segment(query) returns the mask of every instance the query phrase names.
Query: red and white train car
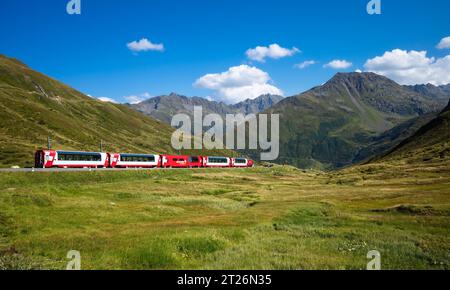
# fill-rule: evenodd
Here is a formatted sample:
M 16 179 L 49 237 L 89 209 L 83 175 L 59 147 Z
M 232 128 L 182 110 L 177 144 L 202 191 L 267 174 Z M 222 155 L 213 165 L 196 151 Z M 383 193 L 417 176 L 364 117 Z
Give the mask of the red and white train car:
M 110 162 L 109 167 L 114 168 L 153 168 L 160 167 L 161 163 L 161 159 L 159 155 L 147 154 L 131 154 L 109 153 Z
M 203 167 L 208 168 L 221 168 L 232 167 L 231 158 L 227 157 L 216 157 L 210 156 L 208 157 L 203 157 Z
M 202 167 L 202 158 L 199 156 L 194 156 L 172 155 L 162 155 L 161 158 L 161 167 L 164 168 L 198 168 Z
M 36 152 L 35 157 L 35 167 L 38 168 L 105 168 L 109 167 L 109 156 L 107 153 L 95 152 L 79 152 L 65 151 L 45 150 L 41 150 Z
M 232 158 L 231 161 L 231 167 L 237 167 L 244 168 L 253 167 L 254 165 L 254 161 L 249 159 L 243 158 Z

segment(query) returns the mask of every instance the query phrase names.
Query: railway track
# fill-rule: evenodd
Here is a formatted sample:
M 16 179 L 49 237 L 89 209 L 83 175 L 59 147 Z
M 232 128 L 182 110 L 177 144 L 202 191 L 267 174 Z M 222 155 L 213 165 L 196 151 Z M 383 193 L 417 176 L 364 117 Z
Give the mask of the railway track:
M 42 172 L 81 172 L 102 171 L 142 171 L 173 170 L 177 170 L 190 169 L 188 168 L 20 168 L 16 169 L 6 168 L 0 168 L 0 172 L 13 172 L 11 173 L 18 172 L 16 173 L 25 172 L 35 172 L 39 173 Z M 212 169 L 210 168 L 194 168 L 197 169 Z M 225 168 L 228 169 L 241 169 L 239 168 Z

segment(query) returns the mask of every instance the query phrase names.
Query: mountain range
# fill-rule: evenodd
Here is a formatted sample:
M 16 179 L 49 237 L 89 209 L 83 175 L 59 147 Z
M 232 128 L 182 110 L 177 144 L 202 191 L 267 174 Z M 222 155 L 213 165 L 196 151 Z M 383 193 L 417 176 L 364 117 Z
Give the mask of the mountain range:
M 373 73 L 338 73 L 328 82 L 299 95 L 283 99 L 281 96 L 265 95 L 233 105 L 229 105 L 199 97 L 187 97 L 173 93 L 169 95 L 155 97 L 130 106 L 138 111 L 169 124 L 174 114 L 185 113 L 192 117 L 194 106 L 202 106 L 204 114 L 214 113 L 221 115 L 241 113 L 243 114 L 276 113 L 280 114 L 281 126 L 280 134 L 281 146 L 281 155 L 277 162 L 290 164 L 300 167 L 337 168 L 364 161 L 383 153 L 399 144 L 436 116 L 439 111 L 445 106 L 450 97 L 450 85 L 437 87 L 431 84 L 410 86 L 402 86 L 387 78 Z M 254 151 L 244 151 L 257 159 L 260 152 Z
M 147 115 L 164 122 L 170 124 L 173 116 L 177 114 L 188 114 L 192 119 L 195 106 L 202 106 L 204 115 L 213 113 L 218 114 L 224 117 L 227 114 L 242 114 L 247 115 L 260 113 L 271 107 L 281 101 L 284 97 L 276 95 L 262 95 L 255 99 L 248 99 L 240 103 L 229 105 L 222 102 L 218 102 L 199 97 L 188 97 L 176 94 L 177 93 L 170 93 L 172 94 L 151 98 L 137 104 L 128 105 L 132 108 Z
M 448 98 L 437 98 L 428 94 L 419 93 L 412 89 L 398 84 L 388 78 L 372 73 L 339 73 L 323 85 L 316 87 L 304 93 L 285 99 L 265 112 L 280 114 L 280 155 L 278 162 L 290 164 L 304 168 L 311 167 L 325 169 L 337 168 L 357 163 L 381 153 L 388 148 L 396 145 L 437 114 L 448 103 Z
M 446 85 L 438 86 L 436 86 L 432 84 L 421 84 L 423 85 L 405 86 L 408 88 L 418 93 L 431 97 L 435 99 L 441 100 L 444 102 L 449 99 L 450 93 L 450 84 Z
M 266 112 L 280 113 L 281 119 L 281 130 L 280 139 L 282 144 L 280 158 L 277 162 L 291 164 L 301 167 L 336 168 L 366 161 L 398 145 L 434 118 L 450 98 L 450 86 L 435 86 L 431 84 L 410 86 L 402 86 L 384 77 L 371 73 L 356 73 L 344 74 L 340 73 L 325 84 L 302 94 L 284 99 L 280 96 L 265 95 L 233 105 L 229 105 L 199 97 L 187 97 L 173 93 L 169 95 L 155 97 L 130 106 L 138 111 L 169 124 L 174 115 L 184 113 L 192 117 L 194 106 L 202 106 L 204 114 L 214 113 L 221 115 L 241 113 L 245 115 Z M 258 151 L 243 151 L 256 159 L 260 156 Z
M 419 85 L 415 86 L 402 86 L 387 78 L 373 73 L 338 73 L 326 83 L 298 95 L 286 98 L 266 94 L 254 100 L 247 100 L 238 104 L 230 105 L 197 97 L 190 98 L 175 94 L 153 98 L 134 105 L 125 105 L 101 102 L 32 69 L 16 59 L 0 56 L 0 123 L 0 167 L 13 165 L 28 166 L 32 164 L 34 150 L 47 146 L 47 135 L 52 137 L 54 148 L 72 150 L 97 150 L 102 140 L 106 151 L 133 152 L 178 153 L 171 148 L 170 141 L 173 130 L 169 125 L 172 116 L 181 113 L 191 115 L 194 106 L 202 106 L 204 114 L 215 113 L 222 115 L 240 113 L 244 114 L 273 113 L 280 114 L 280 156 L 276 163 L 289 164 L 302 168 L 333 169 L 367 161 L 379 156 L 392 159 L 398 156 L 411 156 L 411 150 L 430 148 L 427 154 L 434 152 L 440 156 L 448 153 L 448 102 L 450 95 L 450 86 Z M 206 154 L 235 155 L 235 152 L 218 150 L 199 152 L 186 150 L 186 154 Z M 257 152 L 245 151 L 245 153 L 257 159 Z

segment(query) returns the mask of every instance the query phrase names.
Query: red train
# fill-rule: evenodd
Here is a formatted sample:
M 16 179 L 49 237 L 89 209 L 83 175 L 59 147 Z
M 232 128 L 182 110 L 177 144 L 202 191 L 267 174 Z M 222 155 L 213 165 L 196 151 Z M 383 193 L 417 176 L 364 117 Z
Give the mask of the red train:
M 214 156 L 184 156 L 166 155 L 144 154 L 122 154 L 118 153 L 86 152 L 61 151 L 51 150 L 40 150 L 35 153 L 35 167 L 38 168 L 226 168 L 230 167 L 237 168 L 237 167 L 246 168 L 255 166 L 253 160 L 245 158 L 213 157 Z

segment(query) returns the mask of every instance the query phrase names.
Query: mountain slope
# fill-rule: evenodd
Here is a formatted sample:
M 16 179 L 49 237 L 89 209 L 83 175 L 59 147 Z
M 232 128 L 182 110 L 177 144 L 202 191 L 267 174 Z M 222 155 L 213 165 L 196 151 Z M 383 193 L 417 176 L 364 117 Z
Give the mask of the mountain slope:
M 290 164 L 301 167 L 338 168 L 364 159 L 370 156 L 371 151 L 359 152 L 373 142 L 375 137 L 412 118 L 441 110 L 445 104 L 428 96 L 417 93 L 392 81 L 385 77 L 370 73 L 339 73 L 325 84 L 299 95 L 285 99 L 266 112 L 280 114 L 280 157 L 278 162 Z
M 447 94 L 450 95 L 450 84 L 445 85 L 439 86 L 440 89 Z
M 444 86 L 435 86 L 431 84 L 420 84 L 422 85 L 406 86 L 406 87 L 416 92 L 430 97 L 442 102 L 446 102 L 450 97 L 450 85 Z
M 410 119 L 391 129 L 379 135 L 372 138 L 369 144 L 364 147 L 365 148 L 360 149 L 354 159 L 354 163 L 359 163 L 365 161 L 372 160 L 375 156 L 379 156 L 386 153 L 393 148 L 397 146 L 403 141 L 413 135 L 422 127 L 428 123 L 432 120 L 437 117 L 438 113 L 430 113 L 414 118 Z
M 0 121 L 2 125 L 0 129 L 0 166 L 9 166 L 13 165 L 28 166 L 33 165 L 33 153 L 36 149 L 46 147 L 48 134 L 52 137 L 54 149 L 81 150 L 99 150 L 100 141 L 103 140 L 105 150 L 111 151 L 145 153 L 143 152 L 168 153 L 174 152 L 170 144 L 170 140 L 173 129 L 166 124 L 148 117 L 123 105 L 102 102 L 87 96 L 57 81 L 31 69 L 19 61 L 0 55 Z
M 231 105 L 231 108 L 235 110 L 235 113 L 240 113 L 246 115 L 253 114 L 257 114 L 262 112 L 266 110 L 280 102 L 283 98 L 282 96 L 266 94 L 259 97 L 255 99 L 248 99 L 235 105 Z
M 383 157 L 384 160 L 406 160 L 411 163 L 429 161 L 435 159 L 447 160 L 450 159 L 450 101 L 448 106 L 434 119 L 418 130 L 413 136 L 409 137 Z
M 203 109 L 203 114 L 216 113 L 222 115 L 233 113 L 233 110 L 228 106 L 226 104 L 213 101 L 198 97 L 193 97 L 191 98 L 173 93 L 166 96 L 160 96 L 152 98 L 137 104 L 129 105 L 134 109 L 145 114 L 169 124 L 170 124 L 173 116 L 177 114 L 186 114 L 192 117 L 193 115 L 194 106 L 201 106 Z
M 283 99 L 281 96 L 269 95 L 264 95 L 252 100 L 249 99 L 234 105 L 230 105 L 220 102 L 212 101 L 198 97 L 191 97 L 191 98 L 173 93 L 166 96 L 160 96 L 149 99 L 137 104 L 129 105 L 134 109 L 145 114 L 169 124 L 170 124 L 173 116 L 177 114 L 186 114 L 192 117 L 193 115 L 194 106 L 202 106 L 204 115 L 213 113 L 218 114 L 224 117 L 227 114 L 236 114 L 240 113 L 246 115 L 259 113 L 269 108 Z

